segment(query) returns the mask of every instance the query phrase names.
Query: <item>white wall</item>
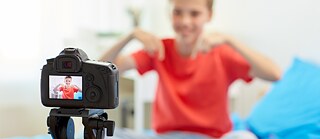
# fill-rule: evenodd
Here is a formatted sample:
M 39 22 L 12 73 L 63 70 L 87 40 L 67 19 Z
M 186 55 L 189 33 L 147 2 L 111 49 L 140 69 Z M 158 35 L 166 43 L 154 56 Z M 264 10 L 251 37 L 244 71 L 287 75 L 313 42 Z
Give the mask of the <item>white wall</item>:
M 284 70 L 288 66 L 292 59 L 292 57 L 297 55 L 306 58 L 315 60 L 320 62 L 320 58 L 317 53 L 320 49 L 318 39 L 320 35 L 320 17 L 320 10 L 318 7 L 320 1 L 314 0 L 270 0 L 266 1 L 246 0 L 217 0 L 216 5 L 216 15 L 213 26 L 223 31 L 234 35 L 252 47 L 268 55 L 279 64 Z

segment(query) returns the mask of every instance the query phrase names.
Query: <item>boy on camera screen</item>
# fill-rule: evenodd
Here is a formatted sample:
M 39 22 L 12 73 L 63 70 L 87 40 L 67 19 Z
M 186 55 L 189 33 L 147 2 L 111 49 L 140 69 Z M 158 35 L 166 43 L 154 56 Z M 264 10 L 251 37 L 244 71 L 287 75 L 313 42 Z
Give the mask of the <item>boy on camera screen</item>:
M 79 79 L 75 77 L 76 79 L 77 80 L 73 83 L 72 84 L 73 77 L 71 76 L 65 76 L 63 80 L 64 80 L 64 83 L 56 83 L 59 78 L 60 81 L 58 82 L 61 82 L 61 76 L 52 76 L 50 77 L 53 84 L 57 84 L 53 89 L 53 94 L 55 95 L 51 95 L 50 98 L 67 99 L 80 99 L 78 98 L 79 97 L 75 98 L 77 92 L 82 92 L 82 90 L 78 85 L 80 84 L 81 87 L 81 78 L 79 81 Z M 62 92 L 60 96 L 59 94 L 59 91 Z

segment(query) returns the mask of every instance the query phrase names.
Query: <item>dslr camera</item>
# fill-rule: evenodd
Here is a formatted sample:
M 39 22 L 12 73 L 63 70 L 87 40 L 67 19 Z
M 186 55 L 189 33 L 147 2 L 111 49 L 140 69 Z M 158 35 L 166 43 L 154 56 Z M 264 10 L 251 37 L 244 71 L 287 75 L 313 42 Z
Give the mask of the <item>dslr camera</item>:
M 119 102 L 118 86 L 119 76 L 118 70 L 116 66 L 109 62 L 105 62 L 90 60 L 87 55 L 83 50 L 76 48 L 66 48 L 55 58 L 47 59 L 47 64 L 43 66 L 41 76 L 41 100 L 43 105 L 49 107 L 58 107 L 70 109 L 84 108 L 105 109 L 113 109 L 117 107 Z

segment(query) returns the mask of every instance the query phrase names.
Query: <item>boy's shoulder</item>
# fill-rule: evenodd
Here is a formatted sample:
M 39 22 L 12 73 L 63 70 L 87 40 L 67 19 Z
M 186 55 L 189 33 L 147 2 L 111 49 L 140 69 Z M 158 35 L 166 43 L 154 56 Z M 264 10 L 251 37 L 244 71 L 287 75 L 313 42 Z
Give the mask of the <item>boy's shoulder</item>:
M 173 38 L 162 38 L 162 40 L 161 38 L 162 42 L 167 43 L 174 43 L 175 41 L 175 39 Z
M 163 43 L 165 47 L 170 47 L 175 45 L 175 39 L 173 38 L 164 38 L 162 39 L 162 43 Z
M 215 47 L 215 49 L 221 52 L 231 52 L 235 51 L 229 44 L 225 43 L 221 44 L 219 44 L 219 45 Z

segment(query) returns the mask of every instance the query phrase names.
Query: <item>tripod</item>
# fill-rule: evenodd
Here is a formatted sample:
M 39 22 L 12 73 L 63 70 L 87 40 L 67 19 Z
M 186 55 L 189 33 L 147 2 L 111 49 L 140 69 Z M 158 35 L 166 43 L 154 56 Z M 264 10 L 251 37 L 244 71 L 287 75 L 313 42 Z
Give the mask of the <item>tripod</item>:
M 114 121 L 112 121 L 108 120 L 108 115 L 101 109 L 92 109 L 88 110 L 84 109 L 70 109 L 60 108 L 58 109 L 51 109 L 50 114 L 47 119 L 47 125 L 49 128 L 49 132 L 48 132 L 53 138 L 54 139 L 74 139 L 74 123 L 71 117 L 71 116 L 76 117 L 82 117 L 82 123 L 84 126 L 84 139 L 104 139 L 105 135 L 109 136 L 113 136 L 115 124 Z

